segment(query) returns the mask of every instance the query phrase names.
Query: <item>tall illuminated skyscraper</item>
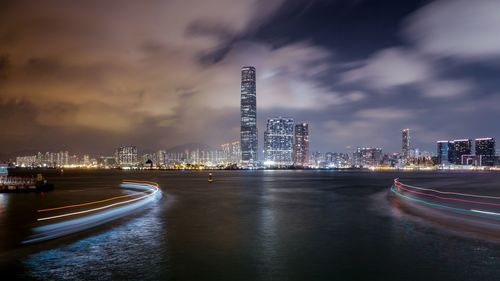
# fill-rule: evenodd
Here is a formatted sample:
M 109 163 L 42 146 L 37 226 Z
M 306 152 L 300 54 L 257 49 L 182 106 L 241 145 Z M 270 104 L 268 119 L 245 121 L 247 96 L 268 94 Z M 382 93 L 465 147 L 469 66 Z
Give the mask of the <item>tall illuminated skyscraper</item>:
M 309 160 L 309 137 L 308 124 L 306 123 L 296 124 L 295 126 L 293 150 L 293 160 L 296 165 L 301 165 L 303 166 L 308 164 Z
M 406 165 L 410 163 L 410 129 L 407 128 L 402 130 L 402 149 L 403 163 Z
M 256 69 L 252 66 L 246 66 L 241 68 L 241 125 L 240 134 L 241 156 L 242 163 L 250 163 L 257 160 L 258 142 L 256 108 Z
M 265 161 L 271 164 L 282 165 L 289 165 L 293 164 L 293 160 L 292 156 L 293 152 L 294 120 L 290 118 L 277 117 L 268 119 L 266 130 L 264 134 L 264 145 Z

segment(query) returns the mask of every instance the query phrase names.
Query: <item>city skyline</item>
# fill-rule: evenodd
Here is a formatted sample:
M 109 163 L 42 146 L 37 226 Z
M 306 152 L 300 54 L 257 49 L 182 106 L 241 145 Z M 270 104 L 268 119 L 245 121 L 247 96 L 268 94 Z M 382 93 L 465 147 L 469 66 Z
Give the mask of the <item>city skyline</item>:
M 500 56 L 495 30 L 500 28 L 496 15 L 491 15 L 498 3 L 487 1 L 382 1 L 375 6 L 369 1 L 302 2 L 278 0 L 266 1 L 266 5 L 221 0 L 217 0 L 213 9 L 207 10 L 195 0 L 178 3 L 174 10 L 170 3 L 156 2 L 146 5 L 126 1 L 118 3 L 80 2 L 69 3 L 54 1 L 52 6 L 33 1 L 3 1 L 0 7 L 0 37 L 3 43 L 0 47 L 0 121 L 6 133 L 0 140 L 0 157 L 26 151 L 70 150 L 79 153 L 105 154 L 120 145 L 133 144 L 151 151 L 193 142 L 214 145 L 238 138 L 240 129 L 240 68 L 248 64 L 258 68 L 256 79 L 259 89 L 257 131 L 262 133 L 270 116 L 292 116 L 311 125 L 310 151 L 350 151 L 363 146 L 383 147 L 387 151 L 400 151 L 400 142 L 396 141 L 402 128 L 412 128 L 412 146 L 435 152 L 435 140 L 474 136 L 499 137 L 497 120 L 500 116 L 494 105 L 499 103 L 495 58 Z M 450 9 L 470 20 L 459 22 L 445 12 Z M 168 21 L 179 16 L 183 21 Z

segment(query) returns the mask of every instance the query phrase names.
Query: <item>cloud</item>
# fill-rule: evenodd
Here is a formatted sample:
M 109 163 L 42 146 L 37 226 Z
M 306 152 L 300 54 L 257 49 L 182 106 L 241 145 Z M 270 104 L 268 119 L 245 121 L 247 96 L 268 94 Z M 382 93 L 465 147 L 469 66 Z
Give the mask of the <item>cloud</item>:
M 340 148 L 361 141 L 369 141 L 361 145 L 394 145 L 402 128 L 423 122 L 444 127 L 464 116 L 452 113 L 477 88 L 488 87 L 478 81 L 460 78 L 461 72 L 447 70 L 441 56 L 468 58 L 484 57 L 451 51 L 437 40 L 449 40 L 445 32 L 454 27 L 428 13 L 436 13 L 445 6 L 469 6 L 465 1 L 442 1 L 430 4 L 414 14 L 407 24 L 406 34 L 414 45 L 375 50 L 367 59 L 344 63 L 335 50 L 316 44 L 316 39 L 283 40 L 272 37 L 287 44 L 273 44 L 268 41 L 256 41 L 254 31 L 265 25 L 277 11 L 283 12 L 285 0 L 213 0 L 209 5 L 200 0 L 145 1 L 47 1 L 2 1 L 0 13 L 0 119 L 11 133 L 0 139 L 0 148 L 14 151 L 18 147 L 70 144 L 92 150 L 98 138 L 101 151 L 110 151 L 116 145 L 133 144 L 148 148 L 165 148 L 186 142 L 205 142 L 212 144 L 239 138 L 240 70 L 242 65 L 255 65 L 257 69 L 257 97 L 259 126 L 269 117 L 276 114 L 291 116 L 311 123 L 312 146 Z M 418 106 L 434 109 L 439 113 L 440 124 L 423 113 L 418 121 L 408 113 Z M 430 19 L 439 27 L 410 28 Z M 372 93 L 388 91 L 402 95 L 377 95 Z M 447 106 L 433 102 L 437 98 L 446 99 Z M 428 48 L 428 43 L 436 42 L 442 49 Z M 476 109 L 481 103 L 474 100 L 467 105 Z M 288 29 L 287 37 L 294 38 L 296 32 Z M 426 37 L 442 27 L 442 33 Z M 485 104 L 493 115 L 492 104 Z M 417 90 L 422 95 L 407 95 Z M 483 8 L 471 8 L 471 13 Z M 442 14 L 442 20 L 452 17 Z M 339 70 L 342 83 L 338 85 Z M 482 39 L 479 45 L 489 42 Z M 428 7 L 437 7 L 435 12 Z
M 33 125 L 44 129 L 80 133 L 99 131 L 111 135 L 125 136 L 132 140 L 140 134 L 155 135 L 154 141 L 163 147 L 188 141 L 220 141 L 238 137 L 240 94 L 240 70 L 243 65 L 256 65 L 258 74 L 257 89 L 259 110 L 278 108 L 285 113 L 290 110 L 320 110 L 361 101 L 367 96 L 361 91 L 336 91 L 320 80 L 325 72 L 329 71 L 335 58 L 331 51 L 306 41 L 301 41 L 277 47 L 264 42 L 242 41 L 243 35 L 256 29 L 281 7 L 285 0 L 250 0 L 246 1 L 216 0 L 207 5 L 201 0 L 171 1 L 149 1 L 145 3 L 133 1 L 88 1 L 82 2 L 50 1 L 42 3 L 38 1 L 15 1 L 6 6 L 0 13 L 0 37 L 3 43 L 0 47 L 0 105 L 24 103 L 33 109 Z M 204 61 L 203 57 L 220 51 L 219 59 Z M 227 130 L 232 136 L 216 133 L 220 130 Z
M 475 84 L 471 81 L 467 80 L 443 80 L 441 81 L 430 81 L 426 83 L 422 83 L 420 86 L 421 91 L 425 97 L 436 98 L 453 98 L 465 95 L 471 91 L 475 88 Z
M 443 0 L 432 2 L 422 8 L 415 13 L 407 20 L 407 24 L 404 33 L 409 40 L 416 45 L 418 49 L 426 53 L 439 56 L 470 60 L 483 60 L 491 58 L 498 58 L 500 55 L 500 36 L 497 35 L 500 28 L 500 18 L 498 12 L 500 9 L 500 1 L 494 0 L 477 0 L 473 1 L 465 0 Z
M 444 78 L 445 68 L 441 66 L 440 61 L 420 53 L 415 49 L 399 47 L 381 50 L 373 55 L 361 64 L 357 63 L 355 67 L 347 71 L 342 74 L 342 82 L 364 88 L 383 92 L 392 89 L 403 86 L 414 86 L 425 98 L 447 98 L 463 96 L 477 88 L 477 86 L 471 79 L 454 79 Z
M 239 107 L 240 89 L 240 68 L 244 65 L 254 65 L 257 70 L 257 100 L 259 108 L 263 109 L 276 108 L 300 109 L 321 108 L 358 101 L 363 98 L 363 93 L 342 93 L 333 91 L 318 80 L 322 73 L 330 68 L 333 55 L 330 51 L 313 45 L 307 42 L 299 42 L 276 48 L 264 43 L 248 42 L 239 42 L 231 47 L 227 54 L 218 63 L 204 68 L 199 77 L 191 77 L 197 80 L 195 92 L 201 92 L 191 101 L 199 106 L 203 105 L 212 108 Z
M 395 107 L 377 107 L 371 108 L 361 109 L 357 111 L 347 120 L 336 120 L 334 119 L 322 121 L 320 129 L 324 131 L 329 136 L 327 139 L 334 142 L 339 146 L 343 147 L 372 146 L 384 147 L 393 146 L 393 141 L 399 137 L 400 130 L 407 125 L 412 123 L 415 116 L 420 112 L 407 109 L 403 109 Z
M 364 109 L 357 112 L 355 116 L 366 119 L 375 120 L 385 121 L 390 120 L 396 120 L 405 119 L 412 116 L 412 112 L 408 110 L 398 109 L 400 108 L 385 107 L 387 108 L 380 108 Z
M 414 51 L 403 48 L 396 47 L 385 49 L 376 53 L 365 61 L 361 66 L 350 70 L 343 74 L 343 83 L 350 83 L 354 84 L 359 82 L 364 83 L 370 87 L 380 90 L 384 90 L 393 87 L 409 85 L 424 81 L 431 78 L 434 74 L 434 69 L 431 62 L 424 58 Z
M 202 1 L 184 0 L 180 1 L 150 1 L 143 3 L 132 1 L 90 1 L 82 2 L 50 1 L 43 3 L 36 1 L 16 1 L 4 6 L 0 19 L 0 38 L 5 39 L 0 47 L 0 78 L 4 78 L 0 102 L 27 101 L 40 109 L 38 121 L 45 125 L 64 125 L 74 121 L 74 126 L 83 125 L 123 132 L 138 124 L 137 120 L 149 117 L 174 115 L 182 100 L 183 92 L 196 90 L 203 91 L 212 80 L 198 60 L 199 54 L 218 47 L 224 43 L 219 35 L 222 31 L 229 38 L 257 27 L 282 4 L 282 0 L 267 1 L 265 6 L 255 5 L 257 1 L 214 0 L 208 6 Z M 66 118 L 50 121 L 50 119 L 63 112 Z M 89 122 L 92 116 L 102 116 L 99 122 Z M 52 113 L 51 107 L 59 107 L 59 113 Z

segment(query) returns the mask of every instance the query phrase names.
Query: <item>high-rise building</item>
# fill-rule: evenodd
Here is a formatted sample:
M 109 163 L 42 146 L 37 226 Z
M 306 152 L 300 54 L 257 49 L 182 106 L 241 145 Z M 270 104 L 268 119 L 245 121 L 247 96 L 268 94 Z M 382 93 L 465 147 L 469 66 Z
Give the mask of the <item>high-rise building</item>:
M 294 164 L 303 166 L 308 164 L 309 160 L 309 132 L 307 123 L 303 123 L 295 125 L 294 139 L 293 148 L 293 160 Z
M 493 138 L 476 138 L 475 141 L 475 155 L 479 157 L 479 165 L 484 166 L 491 166 L 495 165 L 496 159 L 496 147 L 495 139 Z
M 353 154 L 354 165 L 363 167 L 370 166 L 376 166 L 380 164 L 382 160 L 382 149 L 380 148 L 357 148 L 355 152 Z
M 257 161 L 258 143 L 256 107 L 256 69 L 252 66 L 246 66 L 241 68 L 241 127 L 240 132 L 241 158 L 242 162 L 247 163 Z
M 157 162 L 155 163 L 158 167 L 159 166 L 167 164 L 167 154 L 165 150 L 158 150 L 156 154 L 156 158 Z
M 233 142 L 225 143 L 221 145 L 221 151 L 220 149 L 221 157 L 221 162 L 237 163 L 241 161 L 241 156 L 240 141 L 235 141 Z
M 402 130 L 402 149 L 403 163 L 404 165 L 408 165 L 410 162 L 410 149 L 411 151 L 410 144 L 410 129 L 407 128 Z
M 86 155 L 83 155 L 83 165 L 89 165 L 91 164 L 90 157 L 88 154 L 84 154 Z
M 311 164 L 318 167 L 324 163 L 325 159 L 325 155 L 319 151 L 316 151 L 311 154 L 312 158 L 310 162 L 310 164 Z
M 221 144 L 220 146 L 224 156 L 224 162 L 232 162 L 228 159 L 230 159 L 231 153 L 231 143 L 223 143 L 225 144 Z
M 451 148 L 452 144 L 450 141 L 438 141 L 437 144 L 437 164 L 445 165 L 449 165 L 452 160 L 452 150 L 453 152 L 452 146 Z
M 268 119 L 266 129 L 264 136 L 264 145 L 265 161 L 277 165 L 290 165 L 293 163 L 292 152 L 293 154 L 294 120 L 291 118 L 276 117 Z
M 101 167 L 111 167 L 116 165 L 116 157 L 110 156 L 101 156 L 97 158 L 97 165 Z
M 461 139 L 457 140 L 453 140 L 453 148 L 452 153 L 453 163 L 457 165 L 462 165 L 462 156 L 471 154 L 472 143 L 472 139 Z
M 231 161 L 237 163 L 241 161 L 241 155 L 242 157 L 240 141 L 233 141 L 231 145 Z
M 338 168 L 341 167 L 345 167 L 348 165 L 349 161 L 349 155 L 350 154 L 346 153 L 326 152 L 324 158 L 325 167 L 334 167 Z
M 138 157 L 137 148 L 134 146 L 123 146 L 117 149 L 116 149 L 115 153 L 116 163 L 120 166 L 128 166 L 128 167 L 132 166 L 136 166 L 138 163 Z

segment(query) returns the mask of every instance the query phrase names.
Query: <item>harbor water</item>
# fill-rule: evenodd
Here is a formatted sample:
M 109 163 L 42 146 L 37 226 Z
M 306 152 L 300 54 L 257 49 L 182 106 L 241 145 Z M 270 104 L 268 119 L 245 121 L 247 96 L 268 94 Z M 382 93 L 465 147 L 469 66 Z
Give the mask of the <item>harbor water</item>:
M 51 193 L 0 194 L 0 272 L 5 280 L 483 280 L 498 280 L 500 275 L 500 243 L 493 237 L 484 237 L 469 229 L 457 229 L 406 212 L 390 199 L 389 190 L 395 177 L 409 184 L 471 192 L 500 195 L 500 172 L 396 172 L 287 170 L 279 171 L 213 171 L 213 183 L 207 183 L 208 171 L 129 171 L 107 170 L 66 170 L 63 175 L 48 172 L 43 175 L 56 187 Z M 124 194 L 119 184 L 126 179 L 158 182 L 164 196 L 132 213 L 90 229 L 52 240 L 29 245 L 22 244 L 39 224 L 37 210 L 104 199 Z M 28 172 L 19 172 L 19 176 L 30 176 Z

